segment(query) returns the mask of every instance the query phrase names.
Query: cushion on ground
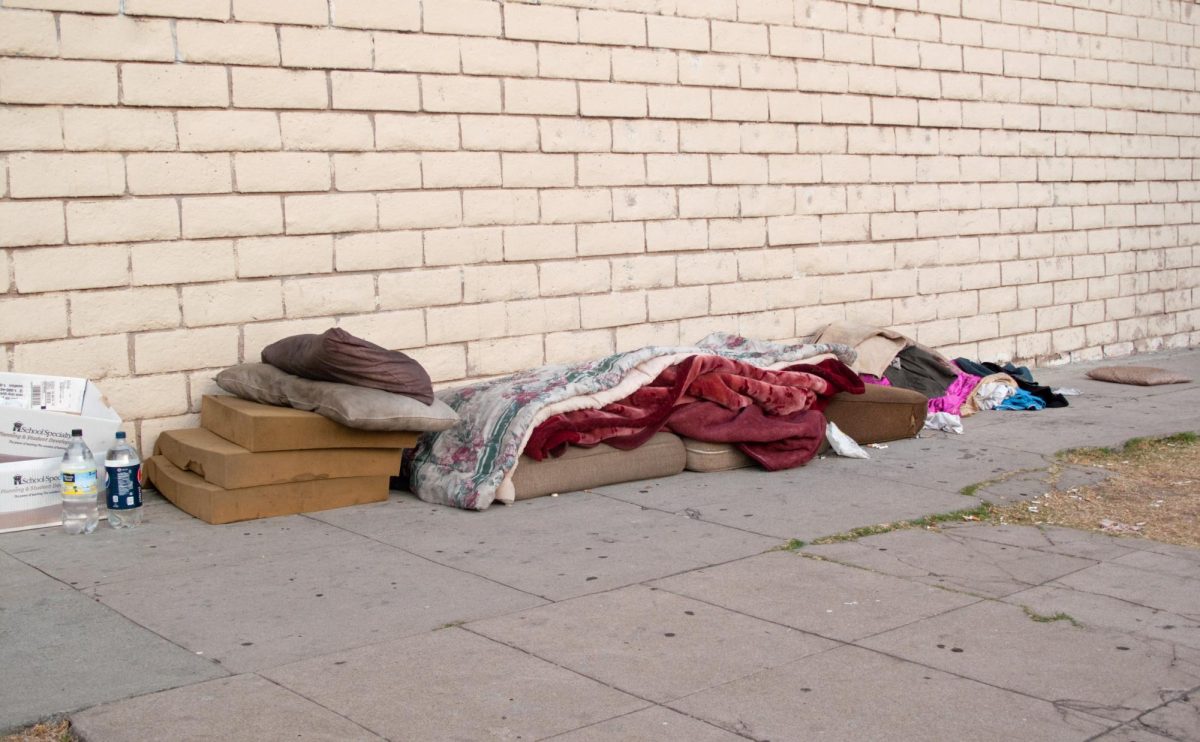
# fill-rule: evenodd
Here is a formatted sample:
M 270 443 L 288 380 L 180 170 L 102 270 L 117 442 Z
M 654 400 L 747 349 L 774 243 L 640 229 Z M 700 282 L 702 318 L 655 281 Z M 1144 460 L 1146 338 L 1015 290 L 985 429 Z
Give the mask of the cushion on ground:
M 825 411 L 826 418 L 837 425 L 840 430 L 862 445 L 915 437 L 924 424 L 928 400 L 921 394 L 911 390 L 887 386 L 867 385 L 863 394 L 840 393 L 834 396 Z M 707 442 L 684 439 L 687 470 L 701 472 L 723 471 L 754 465 L 753 461 L 732 444 Z
M 266 363 L 244 363 L 225 369 L 217 375 L 216 382 L 222 389 L 241 398 L 264 404 L 289 407 L 318 413 L 350 428 L 379 431 L 442 431 L 454 425 L 459 420 L 456 412 L 438 399 L 427 405 L 410 396 L 336 382 L 316 381 L 292 375 Z
M 1148 386 L 1190 382 L 1192 378 L 1160 368 L 1139 366 L 1112 366 L 1093 369 L 1087 372 L 1087 376 L 1092 379 L 1115 383 Z
M 631 481 L 678 474 L 683 471 L 686 457 L 682 439 L 670 433 L 658 433 L 644 444 L 633 450 L 625 451 L 603 444 L 590 448 L 569 447 L 564 456 L 537 461 L 523 455 L 513 474 L 512 482 L 515 490 L 515 499 L 519 500 Z

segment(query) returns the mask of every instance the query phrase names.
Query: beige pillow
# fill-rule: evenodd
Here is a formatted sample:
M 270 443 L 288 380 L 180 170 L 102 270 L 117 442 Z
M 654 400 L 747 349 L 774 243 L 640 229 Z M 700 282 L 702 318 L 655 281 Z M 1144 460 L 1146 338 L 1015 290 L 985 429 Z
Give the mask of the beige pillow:
M 231 394 L 259 403 L 316 412 L 351 428 L 382 431 L 441 431 L 453 426 L 458 420 L 457 413 L 443 402 L 435 398 L 431 404 L 427 405 L 409 396 L 347 384 L 306 379 L 285 372 L 266 363 L 248 363 L 229 367 L 216 376 L 217 385 Z
M 1088 377 L 1097 380 L 1115 383 L 1148 386 L 1190 382 L 1192 378 L 1160 368 L 1140 366 L 1112 366 L 1110 367 L 1100 367 L 1087 372 Z

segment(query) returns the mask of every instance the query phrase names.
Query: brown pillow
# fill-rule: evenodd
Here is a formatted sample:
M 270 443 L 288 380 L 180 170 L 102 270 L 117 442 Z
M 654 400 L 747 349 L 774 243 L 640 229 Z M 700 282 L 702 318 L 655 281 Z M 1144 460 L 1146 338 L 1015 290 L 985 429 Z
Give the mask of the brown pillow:
M 294 335 L 272 343 L 261 351 L 262 361 L 289 373 L 312 380 L 338 382 L 406 395 L 430 405 L 434 397 L 430 378 L 425 370 L 418 362 L 401 352 L 389 350 L 354 336 L 340 328 L 331 328 L 320 335 L 310 334 Z
M 341 383 L 310 380 L 290 374 L 268 364 L 248 363 L 226 368 L 215 377 L 220 388 L 241 398 L 265 404 L 316 412 L 348 427 L 364 430 L 425 432 L 446 430 L 458 422 L 457 413 L 442 401 L 435 398 L 431 404 L 425 404 L 409 396 Z
M 1087 376 L 1092 379 L 1115 383 L 1149 386 L 1190 382 L 1192 378 L 1160 368 L 1139 366 L 1112 366 L 1093 369 L 1087 372 Z

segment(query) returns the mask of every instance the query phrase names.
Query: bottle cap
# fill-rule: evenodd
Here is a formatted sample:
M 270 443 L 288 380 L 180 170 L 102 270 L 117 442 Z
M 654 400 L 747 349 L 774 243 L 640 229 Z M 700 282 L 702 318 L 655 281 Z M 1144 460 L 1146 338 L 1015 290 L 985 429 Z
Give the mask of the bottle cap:
M 82 436 L 82 429 L 72 429 L 71 434 L 73 436 Z
M 127 437 L 125 431 L 117 431 L 114 437 L 118 440 L 123 440 Z

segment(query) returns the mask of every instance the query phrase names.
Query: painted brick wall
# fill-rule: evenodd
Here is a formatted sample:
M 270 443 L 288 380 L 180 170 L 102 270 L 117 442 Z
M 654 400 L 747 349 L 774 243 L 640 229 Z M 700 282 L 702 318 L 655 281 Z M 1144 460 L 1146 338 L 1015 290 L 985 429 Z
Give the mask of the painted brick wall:
M 689 342 L 717 328 L 775 340 L 800 337 L 836 317 L 894 326 L 928 344 L 982 359 L 1090 358 L 1200 342 L 1200 9 L 1175 0 L 542 0 L 2 0 L 0 12 L 0 351 L 5 369 L 96 378 L 147 449 L 161 429 L 192 425 L 215 370 L 248 359 L 278 337 L 339 326 L 420 359 L 440 384 L 655 343 Z

